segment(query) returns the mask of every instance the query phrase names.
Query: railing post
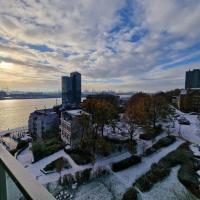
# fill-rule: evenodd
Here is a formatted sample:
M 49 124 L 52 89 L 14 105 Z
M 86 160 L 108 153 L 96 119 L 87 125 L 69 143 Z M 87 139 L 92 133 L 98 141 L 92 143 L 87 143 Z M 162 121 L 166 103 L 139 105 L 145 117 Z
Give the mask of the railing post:
M 7 200 L 7 189 L 6 184 L 7 186 L 6 181 L 6 172 L 2 166 L 1 165 L 0 163 L 0 199 L 5 200 Z

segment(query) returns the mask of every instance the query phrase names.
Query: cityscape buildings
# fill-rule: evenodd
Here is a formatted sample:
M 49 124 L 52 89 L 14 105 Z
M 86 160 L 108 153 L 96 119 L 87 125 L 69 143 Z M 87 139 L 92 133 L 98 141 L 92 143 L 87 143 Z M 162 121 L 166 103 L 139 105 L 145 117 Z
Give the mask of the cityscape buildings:
M 33 137 L 37 139 L 42 139 L 40 138 L 51 136 L 51 134 L 55 134 L 57 132 L 55 131 L 59 129 L 59 117 L 57 113 L 52 110 L 54 109 L 45 109 L 41 110 L 37 110 L 30 114 L 28 122 L 28 129 L 32 136 Z
M 74 147 L 80 144 L 81 135 L 82 131 L 82 128 L 78 122 L 78 120 L 80 117 L 80 116 L 84 114 L 85 115 L 89 117 L 89 119 L 91 119 L 91 115 L 89 113 L 85 112 L 80 109 L 75 109 L 77 110 L 71 110 L 62 112 L 61 117 L 61 123 L 60 127 L 61 133 L 61 138 L 63 142 L 67 145 Z
M 190 70 L 186 72 L 185 85 L 185 89 L 191 89 L 200 88 L 200 69 L 195 69 L 191 71 Z
M 81 101 L 81 74 L 78 72 L 74 72 L 70 73 L 70 76 L 63 76 L 62 79 L 62 106 L 65 107 L 71 105 L 79 105 Z

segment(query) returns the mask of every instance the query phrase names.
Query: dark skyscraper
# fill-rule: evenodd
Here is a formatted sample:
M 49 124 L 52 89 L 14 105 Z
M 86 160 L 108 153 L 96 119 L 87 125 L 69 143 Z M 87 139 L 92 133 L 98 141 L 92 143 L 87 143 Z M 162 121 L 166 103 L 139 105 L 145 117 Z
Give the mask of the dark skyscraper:
M 71 80 L 72 84 L 72 102 L 76 104 L 77 105 L 79 105 L 81 101 L 81 74 L 78 72 L 72 72 L 70 75 Z
M 67 106 L 67 105 L 71 104 L 72 100 L 72 86 L 70 77 L 66 76 L 63 76 L 62 79 L 62 104 L 63 106 Z
M 62 79 L 62 105 L 65 106 L 71 105 L 74 104 L 79 105 L 81 101 L 81 74 L 78 72 L 72 72 L 70 75 L 70 77 L 66 76 L 63 76 Z
M 186 72 L 185 87 L 185 89 L 200 88 L 200 69 L 195 69 L 191 71 L 190 70 Z

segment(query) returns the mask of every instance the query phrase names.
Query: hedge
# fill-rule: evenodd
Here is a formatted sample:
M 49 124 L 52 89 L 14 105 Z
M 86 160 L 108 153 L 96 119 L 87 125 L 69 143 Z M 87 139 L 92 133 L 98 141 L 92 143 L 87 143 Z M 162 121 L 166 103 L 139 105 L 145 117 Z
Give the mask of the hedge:
M 138 191 L 134 188 L 132 187 L 128 189 L 124 194 L 122 200 L 137 200 L 138 198 Z
M 74 161 L 75 163 L 79 165 L 83 165 L 88 164 L 94 161 L 94 156 L 90 153 L 89 153 L 77 148 L 78 149 L 64 149 L 65 152 L 70 155 L 70 156 Z
M 147 140 L 151 140 L 155 138 L 157 136 L 162 133 L 163 130 L 161 125 L 158 126 L 154 128 L 149 128 L 145 131 L 147 132 L 139 135 L 140 139 Z
M 125 159 L 118 162 L 113 163 L 112 166 L 112 170 L 115 172 L 125 169 L 133 165 L 137 164 L 141 162 L 141 157 L 140 157 L 136 155 L 132 155 L 131 157 Z
M 156 142 L 156 143 L 152 145 L 152 147 L 146 149 L 145 154 L 148 155 L 149 155 L 164 147 L 166 147 L 175 142 L 176 140 L 177 139 L 173 136 L 169 136 L 162 138 Z
M 62 141 L 61 141 L 56 137 L 57 138 L 46 139 L 42 141 L 34 141 L 32 144 L 32 149 L 34 157 L 34 160 L 35 162 L 39 160 L 56 152 L 64 148 L 64 145 Z
M 171 168 L 176 166 L 179 165 L 181 166 L 178 172 L 178 178 L 181 183 L 190 191 L 199 198 L 200 198 L 200 194 L 198 176 L 196 172 L 195 166 L 198 161 L 194 158 L 192 153 L 188 146 L 188 143 L 185 143 L 182 145 L 176 150 L 170 153 L 163 158 L 156 164 L 152 165 L 151 169 L 145 174 L 138 178 L 133 185 L 137 187 L 143 192 L 145 192 L 151 189 L 154 184 L 162 180 L 167 176 L 169 175 Z

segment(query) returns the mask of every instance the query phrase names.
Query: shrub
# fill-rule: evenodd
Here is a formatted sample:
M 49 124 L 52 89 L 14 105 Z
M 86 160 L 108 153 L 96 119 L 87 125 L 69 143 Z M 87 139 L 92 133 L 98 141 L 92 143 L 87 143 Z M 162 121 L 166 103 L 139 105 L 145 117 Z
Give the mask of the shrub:
M 80 171 L 77 171 L 75 174 L 75 178 L 77 182 L 81 184 L 88 181 L 90 178 L 90 173 L 92 169 L 90 168 Z
M 127 140 L 121 140 L 114 138 L 104 137 L 104 138 L 109 144 L 111 148 L 112 146 L 112 152 L 113 150 L 113 149 L 119 151 L 121 151 L 123 149 L 128 149 L 130 152 L 135 153 L 136 151 L 136 146 L 137 144 L 135 140 L 125 139 Z
M 103 156 L 107 156 L 110 155 L 113 149 L 109 142 L 102 138 L 103 139 L 98 139 L 97 142 L 97 153 Z
M 189 151 L 188 143 L 184 143 L 176 150 L 170 153 L 163 158 L 156 164 L 152 165 L 151 169 L 145 174 L 140 177 L 134 184 L 135 185 L 142 191 L 147 191 L 156 183 L 164 178 L 169 174 L 172 167 L 179 165 L 181 165 L 181 166 L 178 172 L 178 178 L 181 183 L 190 191 L 199 198 L 200 198 L 199 182 L 197 172 L 196 174 L 195 167 L 196 161 L 192 153 L 190 149 Z
M 95 157 L 91 154 L 87 152 L 83 151 L 80 149 L 72 149 L 66 150 L 65 148 L 65 152 L 70 155 L 70 156 L 75 162 L 76 163 L 79 165 L 83 165 L 93 162 L 94 158 Z
M 131 166 L 141 162 L 141 157 L 140 157 L 136 155 L 132 155 L 132 156 L 121 161 L 113 163 L 112 166 L 112 170 L 115 172 L 125 169 Z
M 56 169 L 56 163 L 60 161 L 61 162 L 63 163 L 63 168 L 67 169 L 70 168 L 71 168 L 71 166 L 67 160 L 68 159 L 66 159 L 62 157 L 60 158 L 59 158 L 55 160 L 47 165 L 45 167 L 43 170 L 48 171 L 52 171 Z
M 29 143 L 29 142 L 21 140 L 20 140 L 17 145 L 17 149 L 19 150 L 20 149 L 24 149 L 28 147 Z
M 136 180 L 135 184 L 140 190 L 144 192 L 150 190 L 153 185 L 153 184 L 162 180 L 169 175 L 170 171 L 170 168 L 165 168 L 167 167 L 157 164 L 153 164 L 151 167 L 151 168 L 146 174 L 142 176 L 138 179 Z
M 171 144 L 176 141 L 176 138 L 173 136 L 169 136 L 162 138 L 151 147 L 147 149 L 146 148 L 145 154 L 148 155 L 149 155 L 155 152 L 159 149 L 163 147 L 169 146 Z
M 138 193 L 136 189 L 132 187 L 128 189 L 124 194 L 122 200 L 137 200 L 138 198 Z
M 56 152 L 63 148 L 64 146 L 63 142 L 61 142 L 57 137 L 55 138 L 48 139 L 41 141 L 34 141 L 32 144 L 32 149 L 34 157 L 35 162 L 39 160 Z
M 162 130 L 163 130 L 161 125 L 158 126 L 154 128 L 149 128 L 145 131 L 147 132 L 143 134 L 140 134 L 140 137 L 139 135 L 140 139 L 146 140 L 150 140 L 153 139 L 160 134 L 161 134 Z
M 190 162 L 189 163 L 182 165 L 178 173 L 178 178 L 180 182 L 194 194 L 199 198 L 200 198 L 199 182 L 197 174 L 194 167 L 194 163 Z

